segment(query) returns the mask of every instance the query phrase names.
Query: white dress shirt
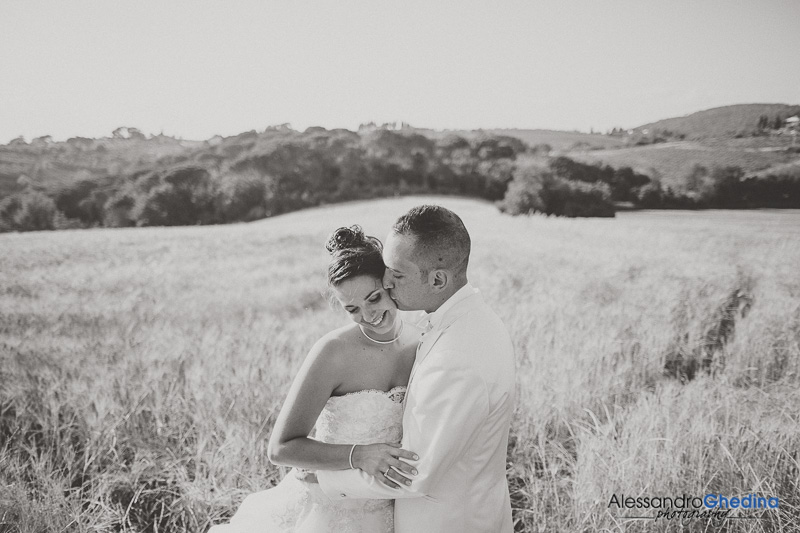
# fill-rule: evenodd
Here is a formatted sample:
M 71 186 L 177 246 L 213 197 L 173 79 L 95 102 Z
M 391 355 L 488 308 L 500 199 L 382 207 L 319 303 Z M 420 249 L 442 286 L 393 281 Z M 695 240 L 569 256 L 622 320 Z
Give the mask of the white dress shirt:
M 419 455 L 411 487 L 388 488 L 360 470 L 317 471 L 320 488 L 332 499 L 357 498 L 395 498 L 395 529 L 396 533 L 439 532 L 445 533 L 512 532 L 511 508 L 506 473 L 506 458 L 509 428 L 514 405 L 515 365 L 512 342 L 502 322 L 486 304 L 478 291 L 468 284 L 454 294 L 436 312 L 427 315 L 431 326 L 421 339 L 405 399 L 402 447 Z

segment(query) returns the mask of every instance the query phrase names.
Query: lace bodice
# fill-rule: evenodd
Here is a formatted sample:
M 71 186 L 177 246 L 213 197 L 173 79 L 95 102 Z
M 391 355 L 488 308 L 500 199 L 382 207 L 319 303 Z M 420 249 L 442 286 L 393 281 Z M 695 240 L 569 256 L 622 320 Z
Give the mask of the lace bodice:
M 405 386 L 397 386 L 388 391 L 369 389 L 329 398 L 316 423 L 315 438 L 326 443 L 342 444 L 400 443 L 402 435 L 402 403 L 406 390 Z

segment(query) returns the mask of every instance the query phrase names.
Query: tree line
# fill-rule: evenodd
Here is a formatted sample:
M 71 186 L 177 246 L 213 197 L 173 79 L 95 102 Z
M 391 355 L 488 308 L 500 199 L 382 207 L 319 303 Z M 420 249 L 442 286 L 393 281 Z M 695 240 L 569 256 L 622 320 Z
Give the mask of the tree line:
M 626 167 L 615 169 L 608 166 L 579 163 L 565 157 L 557 157 L 544 164 L 534 164 L 517 168 L 503 201 L 499 203 L 500 209 L 510 214 L 541 212 L 549 215 L 611 217 L 619 207 L 655 209 L 683 209 L 800 208 L 800 172 L 747 177 L 741 167 L 733 166 L 707 168 L 697 164 L 686 178 L 685 185 L 680 189 L 662 186 L 661 182 Z
M 94 176 L 55 186 L 30 185 L 0 201 L 0 231 L 19 231 L 82 228 L 216 224 L 255 220 L 326 203 L 409 194 L 446 194 L 476 197 L 496 202 L 501 210 L 510 214 L 538 212 L 560 216 L 609 217 L 621 206 L 637 208 L 705 208 L 800 207 L 800 180 L 797 176 L 781 175 L 745 179 L 741 168 L 694 168 L 684 190 L 677 191 L 631 169 L 580 163 L 563 156 L 552 157 L 538 147 L 531 147 L 513 137 L 485 135 L 468 138 L 452 134 L 434 139 L 412 132 L 381 129 L 359 133 L 311 128 L 302 133 L 286 129 L 249 132 L 179 154 L 166 156 L 119 175 Z

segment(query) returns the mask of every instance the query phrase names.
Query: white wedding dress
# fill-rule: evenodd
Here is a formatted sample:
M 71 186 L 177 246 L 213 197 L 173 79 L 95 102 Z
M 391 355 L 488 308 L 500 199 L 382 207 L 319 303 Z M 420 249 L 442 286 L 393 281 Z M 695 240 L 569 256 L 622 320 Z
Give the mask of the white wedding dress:
M 276 487 L 249 495 L 232 518 L 229 524 L 214 526 L 208 533 L 393 533 L 394 500 L 372 500 L 350 499 L 333 502 L 323 493 L 318 484 L 300 481 L 293 469 Z M 402 402 L 407 388 L 400 386 L 389 391 L 367 390 L 331 397 L 320 414 L 315 426 L 314 438 L 325 443 L 347 444 L 400 443 L 402 435 Z

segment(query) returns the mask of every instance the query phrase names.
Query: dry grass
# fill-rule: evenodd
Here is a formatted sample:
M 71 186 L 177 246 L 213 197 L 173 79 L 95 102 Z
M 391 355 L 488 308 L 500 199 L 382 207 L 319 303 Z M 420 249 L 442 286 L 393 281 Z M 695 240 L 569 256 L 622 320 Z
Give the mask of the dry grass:
M 326 257 L 322 242 L 336 226 L 355 223 L 382 237 L 395 217 L 425 198 L 402 198 L 324 207 L 248 224 L 209 227 L 112 229 L 1 235 L 0 240 L 0 518 L 0 531 L 201 531 L 229 516 L 246 494 L 272 485 L 282 475 L 266 458 L 266 441 L 291 377 L 313 341 L 347 319 L 329 309 L 322 295 Z M 607 503 L 613 495 L 756 494 L 781 497 L 781 511 L 767 511 L 760 520 L 729 520 L 722 529 L 694 520 L 683 531 L 799 531 L 800 509 L 798 455 L 800 444 L 800 212 L 624 212 L 609 221 L 506 217 L 484 202 L 448 198 L 436 200 L 461 213 L 474 239 L 470 277 L 509 326 L 517 348 L 519 397 L 509 452 L 509 474 L 519 531 L 679 531 L 677 522 L 626 521 Z M 753 302 L 745 316 L 737 318 L 733 335 L 713 352 L 713 362 L 692 381 L 664 375 L 669 354 L 695 355 L 718 319 L 720 306 L 734 289 L 747 291 Z

